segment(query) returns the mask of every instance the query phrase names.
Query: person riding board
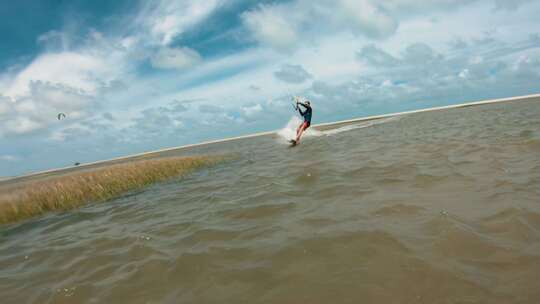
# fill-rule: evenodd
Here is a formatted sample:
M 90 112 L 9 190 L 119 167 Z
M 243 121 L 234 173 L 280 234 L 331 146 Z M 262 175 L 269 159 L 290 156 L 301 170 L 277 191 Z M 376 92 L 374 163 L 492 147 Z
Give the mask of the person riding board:
M 304 120 L 299 126 L 296 131 L 296 139 L 291 141 L 294 145 L 298 144 L 303 133 L 305 131 L 310 127 L 312 115 L 312 108 L 309 100 L 307 100 L 303 103 L 297 100 L 296 103 L 296 107 L 299 112 L 302 116 Z M 305 110 L 303 112 L 302 109 L 298 106 L 302 106 Z

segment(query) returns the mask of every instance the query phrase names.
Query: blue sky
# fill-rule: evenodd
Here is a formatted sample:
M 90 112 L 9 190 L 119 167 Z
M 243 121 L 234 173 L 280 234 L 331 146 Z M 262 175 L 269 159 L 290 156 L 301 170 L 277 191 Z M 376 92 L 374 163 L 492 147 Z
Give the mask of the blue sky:
M 530 0 L 386 0 L 293 0 L 285 1 L 215 0 L 98 1 L 25 0 L 1 5 L 0 13 L 0 176 L 10 176 L 168 147 L 280 128 L 293 116 L 289 94 L 308 96 L 314 104 L 314 123 L 476 100 L 540 92 L 540 2 Z M 58 112 L 66 113 L 66 119 L 57 121 Z

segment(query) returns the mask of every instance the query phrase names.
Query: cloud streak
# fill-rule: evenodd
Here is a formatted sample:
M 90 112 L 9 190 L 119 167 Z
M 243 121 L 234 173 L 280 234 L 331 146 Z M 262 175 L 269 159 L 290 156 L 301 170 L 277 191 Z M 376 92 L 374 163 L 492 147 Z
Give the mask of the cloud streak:
M 153 67 L 160 69 L 185 69 L 193 66 L 201 62 L 202 58 L 199 53 L 192 49 L 184 47 L 182 48 L 170 48 L 166 47 L 161 49 L 155 54 L 151 58 L 151 63 Z

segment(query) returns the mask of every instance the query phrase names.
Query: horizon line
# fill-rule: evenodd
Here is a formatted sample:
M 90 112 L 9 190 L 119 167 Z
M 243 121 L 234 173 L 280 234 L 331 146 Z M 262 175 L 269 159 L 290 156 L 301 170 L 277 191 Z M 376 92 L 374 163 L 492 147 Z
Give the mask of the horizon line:
M 134 158 L 151 154 L 160 153 L 207 145 L 224 142 L 275 134 L 280 130 L 267 131 L 251 134 L 232 137 L 195 143 L 149 151 L 117 157 L 109 159 L 95 161 L 75 166 L 69 166 L 44 170 L 6 178 L 7 179 L 0 179 L 0 183 L 16 179 L 32 177 L 38 175 L 64 171 L 69 169 L 82 168 L 122 160 L 126 160 L 130 158 Z M 510 97 L 468 102 L 464 103 L 428 108 L 391 113 L 362 117 L 326 123 L 314 124 L 313 128 L 329 126 L 339 124 L 357 122 L 380 119 L 390 117 L 426 112 L 465 107 L 513 101 L 522 101 L 540 97 L 540 93 Z

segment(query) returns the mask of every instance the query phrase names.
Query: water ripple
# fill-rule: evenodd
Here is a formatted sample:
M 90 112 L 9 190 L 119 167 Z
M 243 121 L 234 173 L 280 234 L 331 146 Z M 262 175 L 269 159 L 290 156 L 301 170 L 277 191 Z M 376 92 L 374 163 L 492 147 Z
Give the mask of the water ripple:
M 111 201 L 87 206 L 83 209 L 51 214 L 25 222 L 0 227 L 0 293 L 4 303 L 383 303 L 540 303 L 538 276 L 540 272 L 540 168 L 538 154 L 540 150 L 540 102 L 530 101 L 415 114 L 377 124 L 344 126 L 337 130 L 325 130 L 322 136 L 306 137 L 302 144 L 292 149 L 275 143 L 280 139 L 269 136 L 198 148 L 178 153 L 192 154 L 224 152 L 237 154 L 239 158 L 215 167 L 202 170 L 184 178 L 152 186 Z

